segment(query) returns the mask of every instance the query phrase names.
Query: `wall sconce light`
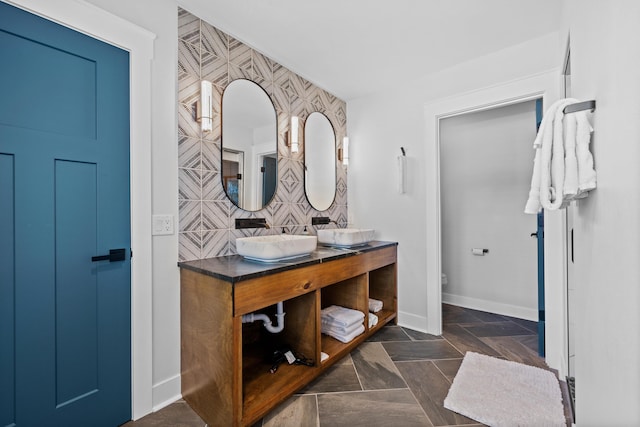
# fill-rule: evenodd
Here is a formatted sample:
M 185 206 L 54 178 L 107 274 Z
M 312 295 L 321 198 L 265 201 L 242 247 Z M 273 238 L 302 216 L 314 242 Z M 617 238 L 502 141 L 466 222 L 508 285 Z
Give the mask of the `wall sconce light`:
M 212 131 L 213 119 L 212 120 L 213 112 L 213 103 L 212 94 L 213 90 L 212 83 L 206 80 L 201 80 L 201 89 L 200 100 L 197 104 L 197 121 L 201 123 L 201 128 L 203 132 Z
M 338 160 L 342 162 L 344 166 L 348 165 L 349 156 L 348 151 L 349 145 L 349 141 L 348 137 L 344 137 L 343 140 L 343 144 L 342 148 L 338 149 Z
M 296 116 L 291 116 L 291 123 L 289 135 L 289 145 L 292 153 L 297 153 L 299 150 L 299 118 Z

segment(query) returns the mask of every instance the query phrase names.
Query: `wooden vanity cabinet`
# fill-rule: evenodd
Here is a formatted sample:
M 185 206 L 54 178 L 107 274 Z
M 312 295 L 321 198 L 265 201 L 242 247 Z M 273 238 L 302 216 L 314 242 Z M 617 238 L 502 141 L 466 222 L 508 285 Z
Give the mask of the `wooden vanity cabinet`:
M 181 366 L 183 398 L 209 426 L 250 426 L 320 374 L 387 323 L 397 321 L 397 243 L 372 241 L 367 247 L 356 251 L 319 251 L 309 260 L 283 265 L 264 265 L 233 256 L 179 263 L 181 274 Z M 365 332 L 347 344 L 321 334 L 320 309 L 333 304 L 368 312 L 368 297 L 383 300 L 384 308 L 379 314 L 378 324 L 370 329 L 365 315 Z M 266 357 L 271 346 L 287 342 L 295 352 L 313 361 L 313 366 L 281 364 L 275 373 L 269 372 L 270 364 Z M 266 312 L 275 323 L 274 304 L 283 300 L 285 328 L 280 334 L 269 334 L 259 322 L 242 324 L 242 315 L 254 312 Z M 321 352 L 327 353 L 330 357 L 321 363 Z

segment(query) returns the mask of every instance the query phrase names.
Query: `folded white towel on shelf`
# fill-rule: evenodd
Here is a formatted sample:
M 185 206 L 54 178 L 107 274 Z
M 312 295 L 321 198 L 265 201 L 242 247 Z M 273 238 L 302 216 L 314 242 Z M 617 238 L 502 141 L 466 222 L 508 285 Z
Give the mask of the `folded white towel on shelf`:
M 325 333 L 324 331 L 322 332 L 344 343 L 347 343 L 351 341 L 358 336 L 362 334 L 365 330 L 364 324 L 360 324 L 358 328 L 353 332 L 350 334 L 340 334 L 329 331 Z
M 375 313 L 380 311 L 383 307 L 383 302 L 379 300 L 373 298 L 369 298 L 369 304 L 368 302 L 369 307 L 369 311 Z
M 368 313 L 368 325 L 370 329 L 378 324 L 378 316 L 372 313 Z
M 331 320 L 321 319 L 321 332 L 329 331 L 334 332 L 339 334 L 348 335 L 350 334 L 359 328 L 359 326 L 363 324 L 363 322 L 353 323 L 355 324 L 346 327 L 336 323 Z
M 321 310 L 321 318 L 327 320 L 331 320 L 338 326 L 348 327 L 354 324 L 363 322 L 364 318 L 364 313 L 360 311 L 347 308 L 335 305 L 332 305 Z

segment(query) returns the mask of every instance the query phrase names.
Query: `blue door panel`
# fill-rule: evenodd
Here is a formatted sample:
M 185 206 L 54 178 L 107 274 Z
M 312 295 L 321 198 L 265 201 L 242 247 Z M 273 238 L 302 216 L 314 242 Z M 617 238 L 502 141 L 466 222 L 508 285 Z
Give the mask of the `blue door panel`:
M 126 52 L 0 2 L 0 51 L 4 60 L 0 72 L 0 185 L 0 229 L 1 319 L 15 318 L 15 327 L 2 328 L 0 358 L 1 386 L 0 427 L 15 422 L 17 426 L 115 426 L 130 420 L 131 408 L 130 286 L 129 121 L 129 58 Z M 109 253 L 113 248 L 126 248 L 125 260 L 111 263 L 107 261 L 92 262 L 90 257 Z M 4 385 L 11 365 L 15 388 Z M 10 195 L 15 202 L 10 212 L 3 202 Z M 6 179 L 9 161 L 13 168 L 11 182 Z M 15 239 L 10 243 L 3 238 L 10 230 Z
M 546 332 L 545 305 L 545 291 L 544 268 L 544 213 L 542 212 L 537 215 L 538 255 L 538 352 L 541 357 L 545 357 L 545 336 Z
M 96 392 L 98 388 L 98 313 L 95 308 L 101 303 L 97 298 L 97 281 L 96 266 L 87 262 L 97 251 L 97 211 L 96 164 L 55 160 L 55 216 L 56 228 L 55 232 L 56 260 L 55 276 L 56 302 L 56 317 L 55 321 L 57 342 L 56 349 L 56 406 L 60 407 L 90 393 Z
M 53 162 L 49 162 L 46 153 L 35 150 L 29 155 L 23 150 L 15 150 L 15 207 L 16 211 L 15 226 L 16 335 L 15 340 L 16 364 L 16 406 L 18 426 L 33 425 L 52 417 L 52 406 L 39 408 L 36 402 L 49 402 L 50 388 L 55 378 L 53 354 L 55 347 L 54 322 L 55 307 L 52 302 L 54 297 L 53 214 L 52 204 Z M 2 130 L 0 126 L 0 144 L 7 145 Z M 33 403 L 24 408 L 26 396 L 31 397 Z M 43 420 L 33 417 L 40 413 Z M 41 383 L 41 387 L 34 386 Z
M 95 62 L 41 43 L 0 30 L 0 49 L 3 53 L 3 62 L 11 65 L 3 74 L 3 81 L 0 85 L 7 87 L 22 79 L 30 83 L 21 87 L 21 93 L 17 103 L 4 104 L 0 112 L 0 120 L 3 124 L 67 135 L 74 135 L 94 139 L 96 132 L 96 66 Z
M 11 426 L 15 424 L 15 374 L 14 341 L 15 337 L 14 306 L 15 282 L 14 277 L 14 156 L 0 153 L 0 426 Z

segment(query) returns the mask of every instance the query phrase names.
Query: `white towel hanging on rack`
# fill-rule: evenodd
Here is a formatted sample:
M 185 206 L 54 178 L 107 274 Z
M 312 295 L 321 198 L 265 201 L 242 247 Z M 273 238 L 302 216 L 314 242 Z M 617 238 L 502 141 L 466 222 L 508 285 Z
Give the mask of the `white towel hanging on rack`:
M 596 175 L 593 166 L 593 159 L 589 150 L 589 146 L 592 129 L 584 111 L 580 111 L 569 114 L 565 114 L 563 110 L 568 105 L 574 104 L 578 101 L 570 98 L 560 100 L 551 105 L 546 112 L 533 145 L 536 150 L 530 192 L 525 208 L 525 213 L 536 214 L 543 209 L 553 210 L 563 208 L 573 199 L 586 197 L 586 192 L 595 188 L 596 184 Z

